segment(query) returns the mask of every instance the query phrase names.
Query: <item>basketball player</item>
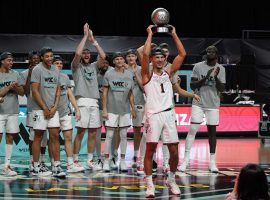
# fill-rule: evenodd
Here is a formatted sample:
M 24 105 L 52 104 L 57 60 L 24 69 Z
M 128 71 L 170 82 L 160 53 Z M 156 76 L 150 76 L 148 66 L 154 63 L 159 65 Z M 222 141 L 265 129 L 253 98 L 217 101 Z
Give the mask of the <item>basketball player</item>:
M 134 133 L 134 153 L 132 166 L 133 168 L 137 168 L 138 154 L 141 138 L 141 132 L 142 122 L 144 110 L 144 106 L 145 102 L 143 94 L 143 88 L 141 78 L 141 66 L 137 65 L 137 58 L 138 58 L 137 54 L 137 50 L 133 49 L 129 49 L 126 53 L 127 69 L 128 70 L 133 74 L 134 86 L 133 91 L 135 107 L 136 114 L 136 118 L 132 120 L 132 122 Z
M 73 129 L 72 124 L 72 111 L 70 107 L 70 102 L 75 110 L 75 116 L 77 121 L 81 119 L 81 114 L 78 106 L 72 91 L 71 89 L 71 85 L 69 77 L 65 74 L 61 72 L 61 71 L 63 67 L 63 61 L 61 57 L 59 56 L 55 56 L 54 59 L 53 64 L 57 67 L 60 72 L 59 81 L 61 91 L 59 103 L 58 108 L 60 124 L 60 128 L 63 133 L 65 144 L 65 148 L 67 156 L 67 172 L 70 173 L 79 172 L 84 171 L 84 168 L 75 164 L 74 163 L 73 159 L 72 142 L 72 133 Z
M 0 143 L 5 129 L 6 135 L 5 158 L 5 163 L 2 169 L 2 174 L 9 176 L 16 176 L 17 172 L 12 169 L 10 165 L 10 161 L 12 153 L 13 143 L 13 139 L 16 134 L 19 133 L 19 129 L 18 118 L 19 108 L 18 95 L 23 96 L 24 92 L 21 81 L 20 75 L 15 71 L 11 69 L 13 64 L 13 55 L 8 52 L 3 52 L 0 56 L 0 96 L 3 102 L 0 103 Z
M 33 69 L 31 77 L 31 89 L 33 97 L 33 105 L 32 109 L 33 115 L 33 127 L 35 134 L 33 142 L 32 149 L 34 164 L 34 169 L 31 175 L 42 176 L 48 176 L 52 174 L 56 177 L 65 177 L 66 173 L 62 170 L 60 160 L 60 154 L 59 131 L 60 124 L 59 121 L 59 114 L 57 110 L 60 97 L 59 72 L 53 64 L 52 66 L 53 58 L 53 50 L 49 47 L 44 47 L 40 50 L 40 54 L 42 62 L 41 62 Z M 54 162 L 52 167 L 52 171 L 45 171 L 41 166 L 39 160 L 41 143 L 43 136 L 48 128 L 49 134 L 49 144 Z
M 109 59 L 106 55 L 106 59 L 103 59 L 99 56 L 98 56 L 96 64 L 98 73 L 97 76 L 99 90 L 100 96 L 101 97 L 99 100 L 99 106 L 100 120 L 102 125 L 104 122 L 102 115 L 102 105 L 103 87 L 103 81 L 106 71 L 113 69 L 109 64 Z M 96 143 L 95 147 L 96 153 L 98 158 L 94 165 L 94 170 L 101 170 L 103 169 L 103 165 L 101 151 L 101 128 L 98 128 L 96 134 Z
M 105 159 L 103 169 L 106 172 L 110 171 L 110 164 L 111 160 L 109 157 L 111 149 L 111 145 L 114 132 L 115 128 L 119 128 L 120 136 L 121 140 L 120 145 L 121 153 L 121 157 L 119 169 L 123 172 L 127 171 L 127 165 L 126 167 L 125 157 L 127 145 L 127 129 L 131 124 L 131 114 L 134 119 L 136 116 L 134 105 L 134 97 L 132 92 L 133 86 L 133 78 L 132 73 L 124 68 L 125 60 L 124 54 L 117 52 L 113 54 L 112 60 L 115 68 L 106 72 L 104 77 L 103 88 L 103 116 L 106 120 L 105 123 L 106 129 L 105 152 Z
M 105 59 L 106 56 L 103 50 L 97 42 L 94 37 L 92 32 L 89 28 L 87 22 L 84 26 L 84 35 L 81 41 L 76 50 L 75 55 L 71 64 L 72 73 L 75 85 L 74 92 L 75 97 L 81 113 L 82 113 L 81 118 L 77 123 L 76 121 L 77 134 L 74 141 L 74 147 L 73 151 L 74 155 L 74 162 L 79 165 L 78 155 L 80 150 L 82 140 L 86 129 L 88 130 L 88 143 L 87 141 L 88 154 L 87 165 L 88 169 L 93 169 L 94 164 L 93 159 L 93 154 L 95 146 L 96 136 L 96 130 L 101 127 L 100 119 L 99 114 L 99 110 L 98 99 L 100 98 L 97 79 L 97 72 L 96 65 L 90 62 L 91 55 L 89 49 L 85 48 L 86 41 L 89 40 L 91 44 L 95 47 L 98 53 L 101 58 Z
M 209 46 L 206 50 L 206 60 L 196 64 L 193 69 L 190 87 L 202 98 L 200 102 L 193 101 L 192 106 L 191 118 L 191 122 L 190 129 L 187 136 L 185 146 L 185 156 L 182 165 L 178 167 L 178 170 L 184 172 L 188 166 L 189 160 L 190 150 L 195 138 L 195 136 L 201 123 L 203 122 L 203 118 L 205 114 L 208 131 L 210 152 L 209 169 L 212 172 L 217 173 L 218 169 L 216 165 L 216 127 L 219 122 L 220 93 L 225 90 L 225 70 L 223 66 L 217 63 L 218 55 L 218 49 L 214 46 Z
M 32 107 L 32 101 L 33 101 L 32 97 L 30 84 L 32 71 L 36 65 L 40 63 L 40 57 L 37 51 L 32 51 L 28 54 L 29 63 L 29 67 L 25 70 L 20 73 L 21 76 L 24 84 L 23 85 L 26 97 L 27 97 L 27 110 L 26 125 L 29 129 L 29 149 L 30 157 L 29 172 L 32 173 L 34 168 L 33 166 L 33 162 L 32 145 L 34 138 L 33 122 Z M 43 171 L 49 171 L 49 170 L 45 163 L 45 157 L 47 142 L 47 133 L 48 132 L 44 133 L 43 138 L 41 144 L 41 148 L 40 153 L 41 151 L 40 159 L 40 163 L 42 169 L 43 167 Z
M 151 29 L 154 25 L 151 25 L 147 28 L 148 36 L 143 49 L 142 68 L 142 82 L 144 86 L 144 90 L 146 95 L 146 99 L 145 110 L 146 120 L 149 126 L 146 131 L 147 143 L 144 163 L 147 187 L 146 196 L 148 198 L 155 196 L 155 189 L 152 178 L 152 163 L 153 155 L 156 150 L 157 145 L 162 132 L 163 132 L 162 137 L 163 144 L 167 144 L 170 154 L 170 171 L 166 182 L 169 187 L 172 194 L 178 195 L 180 194 L 180 190 L 175 181 L 175 176 L 178 160 L 178 145 L 179 141 L 175 123 L 175 114 L 173 110 L 173 91 L 170 76 L 174 74 L 180 67 L 186 55 L 185 49 L 177 35 L 174 27 L 172 27 L 171 35 L 175 43 L 178 53 L 173 62 L 165 71 L 163 68 L 163 63 L 165 59 L 165 53 L 159 48 L 150 49 L 152 40 L 153 33 Z M 149 65 L 152 61 L 153 69 L 152 73 L 149 73 Z M 151 54 L 149 55 L 150 50 L 151 50 Z

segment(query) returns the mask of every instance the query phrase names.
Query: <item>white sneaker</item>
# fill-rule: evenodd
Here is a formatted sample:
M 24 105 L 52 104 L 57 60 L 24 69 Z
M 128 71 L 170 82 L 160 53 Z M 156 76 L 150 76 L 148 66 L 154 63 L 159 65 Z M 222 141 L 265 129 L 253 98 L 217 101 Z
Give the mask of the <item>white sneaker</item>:
M 116 163 L 116 159 L 114 158 L 113 157 L 110 161 L 110 168 L 113 170 L 117 169 L 118 167 Z
M 166 184 L 169 188 L 171 193 L 175 195 L 180 195 L 181 193 L 181 192 L 178 186 L 175 181 L 175 179 L 168 180 L 167 178 Z
M 177 170 L 181 172 L 185 172 L 188 165 L 189 164 L 189 160 L 184 159 L 183 163 L 179 166 L 178 165 Z
M 127 165 L 126 167 L 126 162 L 123 158 L 123 160 L 121 159 L 119 167 L 121 172 L 127 172 L 128 170 Z
M 73 163 L 71 164 L 67 164 L 67 172 L 70 173 L 75 173 L 84 171 L 84 168 L 81 166 L 76 165 Z
M 42 167 L 39 165 L 38 167 L 34 167 L 34 169 L 32 173 L 33 176 L 36 176 L 43 177 L 52 175 L 52 172 L 43 167 Z
M 92 170 L 94 166 L 94 164 L 93 160 L 87 160 L 87 161 L 86 165 L 88 169 Z
M 145 195 L 146 198 L 154 198 L 155 196 L 155 189 L 154 185 L 147 185 L 147 189 Z
M 109 159 L 105 159 L 103 167 L 103 171 L 106 172 L 110 172 L 110 160 Z
M 81 171 L 84 171 L 86 169 L 82 166 L 81 165 L 78 160 L 74 160 L 74 164 L 73 162 L 74 167 L 79 168 L 77 169 L 81 169 Z
M 7 167 L 4 166 L 2 170 L 2 174 L 8 176 L 16 176 L 17 174 L 18 173 L 13 170 L 12 169 L 10 165 L 6 166 Z
M 97 171 L 102 170 L 102 166 L 103 164 L 101 159 L 98 159 L 94 164 L 94 168 L 93 169 Z
M 63 178 L 67 175 L 66 174 L 63 170 L 60 165 L 56 166 L 53 166 L 52 173 L 53 171 L 53 175 L 54 177 Z
M 137 174 L 140 175 L 145 175 L 144 169 L 144 165 L 140 165 L 137 169 Z

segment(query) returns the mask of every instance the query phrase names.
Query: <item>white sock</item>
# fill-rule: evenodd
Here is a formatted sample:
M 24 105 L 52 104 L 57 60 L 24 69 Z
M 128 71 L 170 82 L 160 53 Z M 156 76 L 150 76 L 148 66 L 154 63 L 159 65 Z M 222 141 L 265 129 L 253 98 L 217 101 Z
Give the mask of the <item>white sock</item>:
M 59 165 L 60 165 L 60 161 L 54 161 L 54 163 L 53 163 L 55 167 Z
M 146 179 L 147 186 L 148 185 L 153 185 L 153 182 L 152 175 L 147 175 L 145 179 Z
M 40 157 L 40 162 L 45 162 L 45 154 L 41 154 Z
M 73 154 L 74 161 L 75 160 L 79 160 L 79 158 L 78 154 Z
M 34 168 L 37 168 L 39 166 L 39 162 L 34 162 Z
M 67 157 L 67 159 L 68 165 L 74 164 L 73 163 L 73 158 L 71 157 Z
M 32 164 L 33 160 L 33 155 L 30 155 L 30 161 Z
M 12 153 L 12 149 L 13 145 L 11 144 L 6 144 L 5 151 L 5 166 L 6 168 L 9 164 L 10 166 L 10 161 Z
M 88 153 L 88 160 L 93 160 L 93 153 Z

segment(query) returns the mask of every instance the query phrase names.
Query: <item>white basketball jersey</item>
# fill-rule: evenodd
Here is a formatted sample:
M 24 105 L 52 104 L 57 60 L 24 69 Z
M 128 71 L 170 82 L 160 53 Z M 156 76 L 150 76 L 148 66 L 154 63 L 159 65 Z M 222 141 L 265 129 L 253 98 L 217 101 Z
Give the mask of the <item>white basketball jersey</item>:
M 169 75 L 166 71 L 162 71 L 164 72 L 159 76 L 153 72 L 149 82 L 144 85 L 144 89 L 146 97 L 145 111 L 146 115 L 158 113 L 170 108 L 173 108 L 173 91 L 172 86 Z

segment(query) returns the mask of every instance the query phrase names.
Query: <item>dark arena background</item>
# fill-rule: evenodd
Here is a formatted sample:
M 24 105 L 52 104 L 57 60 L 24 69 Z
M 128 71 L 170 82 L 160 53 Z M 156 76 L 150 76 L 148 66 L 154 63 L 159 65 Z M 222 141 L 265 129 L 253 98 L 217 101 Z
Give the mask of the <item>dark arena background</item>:
M 270 182 L 270 114 L 269 106 L 270 102 L 270 42 L 269 3 L 262 1 L 214 1 L 190 0 L 182 1 L 176 0 L 158 1 L 154 0 L 144 1 L 99 0 L 55 1 L 20 0 L 14 1 L 0 1 L 0 53 L 7 51 L 12 53 L 14 57 L 13 70 L 21 72 L 29 67 L 28 54 L 31 50 L 39 51 L 44 45 L 52 48 L 55 55 L 61 55 L 64 64 L 63 72 L 68 75 L 74 87 L 70 65 L 76 49 L 83 36 L 83 26 L 87 22 L 95 38 L 106 54 L 110 57 L 117 51 L 124 52 L 131 48 L 136 49 L 144 44 L 147 36 L 146 28 L 152 23 L 151 14 L 157 8 L 166 8 L 170 14 L 169 24 L 173 25 L 185 48 L 187 55 L 180 69 L 176 72 L 181 79 L 180 87 L 192 93 L 190 86 L 192 71 L 194 64 L 202 61 L 208 46 L 213 44 L 218 50 L 218 62 L 225 67 L 226 75 L 226 89 L 221 95 L 220 119 L 217 134 L 216 161 L 220 173 L 213 173 L 208 170 L 209 150 L 207 127 L 204 121 L 201 125 L 190 153 L 190 165 L 185 172 L 176 171 L 176 182 L 181 191 L 181 196 L 173 196 L 166 185 L 166 176 L 162 171 L 163 162 L 162 141 L 159 142 L 156 153 L 158 169 L 153 179 L 156 190 L 155 199 L 225 199 L 226 194 L 232 191 L 237 176 L 242 167 L 248 163 L 258 164 L 264 171 Z M 19 97 L 20 108 L 19 119 L 20 133 L 14 137 L 11 166 L 19 174 L 12 177 L 0 174 L 0 199 L 145 199 L 146 183 L 145 177 L 138 175 L 136 168 L 132 168 L 133 150 L 133 129 L 129 127 L 126 160 L 128 172 L 121 172 L 118 168 L 108 173 L 102 171 L 86 170 L 82 173 L 69 173 L 64 180 L 52 176 L 40 178 L 29 174 L 29 131 L 26 125 L 26 97 Z M 185 139 L 190 127 L 191 108 L 192 98 L 182 97 L 174 93 L 177 129 L 179 138 L 179 165 L 183 162 L 185 150 Z M 156 33 L 153 37 L 153 41 L 157 44 L 165 42 L 169 45 L 170 56 L 167 60 L 172 61 L 177 53 L 173 40 L 168 34 Z M 62 167 L 66 170 L 66 157 L 63 134 L 59 133 L 60 151 Z M 82 142 L 80 153 L 80 162 L 84 166 L 87 160 L 87 133 Z M 0 146 L 0 168 L 4 167 L 5 159 L 5 134 L 4 132 Z M 97 59 L 97 50 L 88 42 L 85 46 L 91 50 L 91 63 Z M 101 150 L 104 154 L 106 132 L 103 126 L 102 134 Z M 50 167 L 50 159 L 46 151 L 46 164 Z M 76 127 L 73 131 L 73 140 L 76 134 Z M 119 153 L 118 164 L 120 161 L 120 149 Z M 76 125 L 73 118 L 73 127 Z

